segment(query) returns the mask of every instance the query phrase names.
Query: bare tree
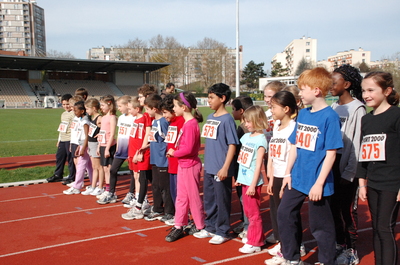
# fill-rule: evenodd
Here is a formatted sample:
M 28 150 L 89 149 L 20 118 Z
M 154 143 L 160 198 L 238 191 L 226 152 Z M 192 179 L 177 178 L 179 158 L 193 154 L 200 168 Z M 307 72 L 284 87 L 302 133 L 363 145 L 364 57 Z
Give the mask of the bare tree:
M 46 57 L 57 58 L 62 58 L 75 59 L 76 57 L 70 52 L 62 52 L 50 49 L 50 50 L 46 52 Z
M 147 42 L 140 39 L 136 37 L 134 40 L 129 40 L 127 44 L 121 45 L 117 45 L 115 49 L 116 56 L 119 60 L 130 61 L 146 61 L 145 55 L 146 51 L 144 50 L 148 48 Z

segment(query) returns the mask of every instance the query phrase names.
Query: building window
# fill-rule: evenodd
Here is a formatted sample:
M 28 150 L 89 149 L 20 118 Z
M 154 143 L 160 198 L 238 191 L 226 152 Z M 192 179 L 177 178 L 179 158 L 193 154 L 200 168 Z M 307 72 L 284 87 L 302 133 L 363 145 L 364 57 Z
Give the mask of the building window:
M 362 55 L 364 58 L 365 54 L 365 53 L 363 53 Z
M 306 49 L 306 53 L 309 53 L 310 51 L 310 49 Z
M 306 46 L 310 46 L 310 42 L 306 42 Z

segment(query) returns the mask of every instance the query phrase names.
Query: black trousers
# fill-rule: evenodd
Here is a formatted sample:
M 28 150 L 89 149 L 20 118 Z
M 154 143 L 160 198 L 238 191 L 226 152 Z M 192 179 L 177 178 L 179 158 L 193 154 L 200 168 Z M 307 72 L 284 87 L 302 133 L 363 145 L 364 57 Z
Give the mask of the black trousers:
M 175 210 L 174 205 L 170 191 L 170 179 L 167 167 L 158 167 L 154 165 L 152 167 L 152 173 L 153 181 L 152 179 L 153 202 L 153 211 L 162 213 L 163 212 L 166 214 L 170 214 L 175 215 Z
M 68 161 L 69 175 L 68 179 L 70 179 L 74 180 L 75 178 L 76 170 L 75 165 L 73 160 L 74 156 L 71 154 L 70 149 L 70 141 L 60 141 L 58 147 L 56 154 L 56 168 L 54 174 L 60 177 L 63 177 L 64 168 L 66 161 Z
M 115 193 L 118 175 L 118 171 L 126 159 L 116 158 L 114 156 L 110 170 L 110 193 L 113 194 Z

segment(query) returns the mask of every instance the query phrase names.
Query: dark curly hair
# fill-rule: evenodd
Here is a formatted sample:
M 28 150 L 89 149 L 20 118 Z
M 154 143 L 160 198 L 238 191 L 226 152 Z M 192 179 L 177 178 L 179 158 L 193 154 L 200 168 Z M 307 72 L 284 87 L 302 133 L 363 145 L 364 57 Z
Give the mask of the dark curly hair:
M 160 109 L 162 110 L 166 110 L 172 113 L 174 113 L 174 109 L 173 111 L 174 103 L 173 104 L 174 96 L 173 94 L 169 94 L 167 95 L 166 95 L 160 104 Z
M 358 100 L 363 101 L 362 95 L 362 91 L 361 87 L 362 77 L 358 69 L 348 64 L 344 64 L 334 70 L 334 72 L 341 74 L 344 80 L 350 82 L 351 84 L 348 90 L 352 96 L 357 98 Z

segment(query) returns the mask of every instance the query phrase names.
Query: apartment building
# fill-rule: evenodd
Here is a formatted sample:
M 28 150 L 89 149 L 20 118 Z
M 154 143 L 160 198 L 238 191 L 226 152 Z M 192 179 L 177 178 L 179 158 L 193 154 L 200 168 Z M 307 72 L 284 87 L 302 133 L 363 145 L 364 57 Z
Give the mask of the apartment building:
M 288 44 L 283 51 L 283 52 L 275 54 L 271 62 L 272 66 L 275 63 L 280 62 L 283 68 L 288 68 L 288 75 L 295 75 L 298 66 L 300 62 L 304 59 L 306 62 L 314 65 L 317 60 L 317 39 L 311 39 L 313 38 L 303 36 L 303 37 L 299 39 L 295 39 Z
M 0 0 L 0 50 L 18 53 L 23 52 L 29 56 L 45 56 L 46 52 L 46 43 L 45 24 L 44 9 L 37 5 L 36 1 L 28 0 Z
M 328 60 L 319 61 L 317 65 L 325 67 L 327 70 L 332 71 L 338 67 L 339 67 L 344 64 L 349 64 L 353 66 L 358 67 L 361 63 L 365 63 L 368 65 L 372 64 L 371 63 L 371 53 L 370 51 L 366 51 L 360 47 L 358 50 L 356 50 L 352 49 L 339 52 L 336 55 L 330 56 L 326 59 Z

